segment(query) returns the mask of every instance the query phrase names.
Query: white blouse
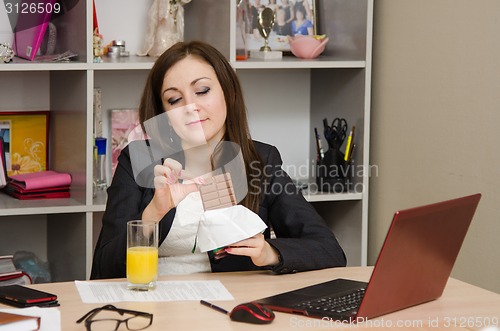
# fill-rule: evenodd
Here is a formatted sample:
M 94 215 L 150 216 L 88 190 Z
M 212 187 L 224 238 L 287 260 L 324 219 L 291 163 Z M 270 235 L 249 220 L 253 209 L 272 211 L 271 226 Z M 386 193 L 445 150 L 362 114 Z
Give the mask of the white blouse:
M 159 248 L 159 275 L 174 275 L 195 273 L 202 272 L 211 272 L 211 268 L 208 254 L 200 252 L 198 248 L 192 253 L 196 238 L 199 222 L 204 211 L 201 199 L 200 193 L 198 191 L 188 194 L 178 205 L 172 226 L 166 238 Z

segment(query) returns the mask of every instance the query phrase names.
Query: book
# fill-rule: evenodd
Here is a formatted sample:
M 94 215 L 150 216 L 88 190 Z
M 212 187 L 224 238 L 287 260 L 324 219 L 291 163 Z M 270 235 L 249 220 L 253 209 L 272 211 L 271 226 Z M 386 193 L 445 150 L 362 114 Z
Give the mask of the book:
M 14 186 L 9 184 L 2 190 L 6 193 L 18 199 L 23 200 L 43 199 L 54 198 L 67 198 L 71 196 L 69 189 L 69 186 L 65 187 L 48 188 L 44 189 L 32 190 L 17 190 Z
M 4 276 L 0 276 L 0 287 L 2 286 L 17 285 L 27 285 L 32 284 L 32 280 L 30 276 L 26 273 L 22 271 L 21 271 L 17 274 L 10 275 Z
M 0 188 L 2 188 L 6 186 L 8 177 L 7 174 L 7 169 L 5 155 L 4 144 L 3 139 L 4 138 L 0 137 Z
M 52 15 L 52 10 L 57 0 L 48 0 L 40 4 L 47 4 L 39 11 L 40 7 L 34 7 L 34 11 L 31 5 L 36 3 L 27 0 L 23 0 L 20 4 L 19 8 L 29 9 L 19 11 L 16 26 L 14 30 L 13 50 L 17 56 L 32 61 L 39 55 L 39 51 Z
M 45 171 L 22 174 L 14 175 L 10 177 L 11 181 L 9 184 L 22 189 L 27 190 L 32 190 L 52 188 L 59 187 L 68 187 L 71 183 L 71 175 L 67 173 L 63 173 L 50 170 Z
M 40 326 L 40 317 L 36 316 L 29 316 L 10 313 L 0 311 L 0 331 L 34 331 L 39 330 Z
M 3 255 L 5 256 L 0 256 L 0 278 L 13 275 L 17 275 L 22 273 L 22 271 L 18 270 L 17 269 L 13 261 L 13 255 Z
M 21 270 L 17 269 L 13 261 L 13 255 L 5 255 L 0 257 L 0 286 L 12 285 L 16 284 L 25 285 L 32 283 L 30 276 Z

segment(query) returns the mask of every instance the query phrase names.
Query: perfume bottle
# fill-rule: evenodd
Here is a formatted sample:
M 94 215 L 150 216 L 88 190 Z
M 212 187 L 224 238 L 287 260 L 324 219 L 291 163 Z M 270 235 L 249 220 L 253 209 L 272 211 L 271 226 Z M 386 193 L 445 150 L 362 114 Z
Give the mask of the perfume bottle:
M 107 138 L 97 137 L 95 139 L 95 146 L 97 147 L 97 151 L 94 155 L 94 182 L 97 190 L 104 190 L 107 188 L 106 169 L 106 148 Z
M 248 58 L 247 35 L 251 32 L 250 11 L 250 6 L 248 0 L 237 0 L 237 14 L 236 21 L 237 19 L 236 28 L 236 60 L 247 60 Z

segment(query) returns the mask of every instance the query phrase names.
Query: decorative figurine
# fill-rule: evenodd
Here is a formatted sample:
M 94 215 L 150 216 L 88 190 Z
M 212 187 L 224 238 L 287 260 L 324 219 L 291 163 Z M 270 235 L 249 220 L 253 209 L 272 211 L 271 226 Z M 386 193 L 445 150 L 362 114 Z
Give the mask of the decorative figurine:
M 97 27 L 95 30 L 94 28 L 93 39 L 93 61 L 94 63 L 98 63 L 102 62 L 102 57 L 105 53 L 103 48 L 102 45 L 103 36 L 99 33 Z
M 149 24 L 147 30 L 144 47 L 142 51 L 137 54 L 140 56 L 158 56 L 171 46 L 176 43 L 184 40 L 184 12 L 183 5 L 188 3 L 192 0 L 154 0 L 154 1 L 149 11 Z
M 8 43 L 0 43 L 0 62 L 8 63 L 13 59 L 14 55 L 13 49 L 12 49 Z

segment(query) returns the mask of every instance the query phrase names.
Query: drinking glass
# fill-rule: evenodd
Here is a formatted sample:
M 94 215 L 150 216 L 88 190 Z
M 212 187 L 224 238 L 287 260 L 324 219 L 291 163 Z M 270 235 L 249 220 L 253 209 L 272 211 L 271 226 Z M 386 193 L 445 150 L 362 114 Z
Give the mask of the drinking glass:
M 145 222 L 137 220 L 127 222 L 127 248 L 126 269 L 127 273 L 128 289 L 143 291 L 153 290 L 156 286 L 158 270 L 158 223 L 152 222 Z

